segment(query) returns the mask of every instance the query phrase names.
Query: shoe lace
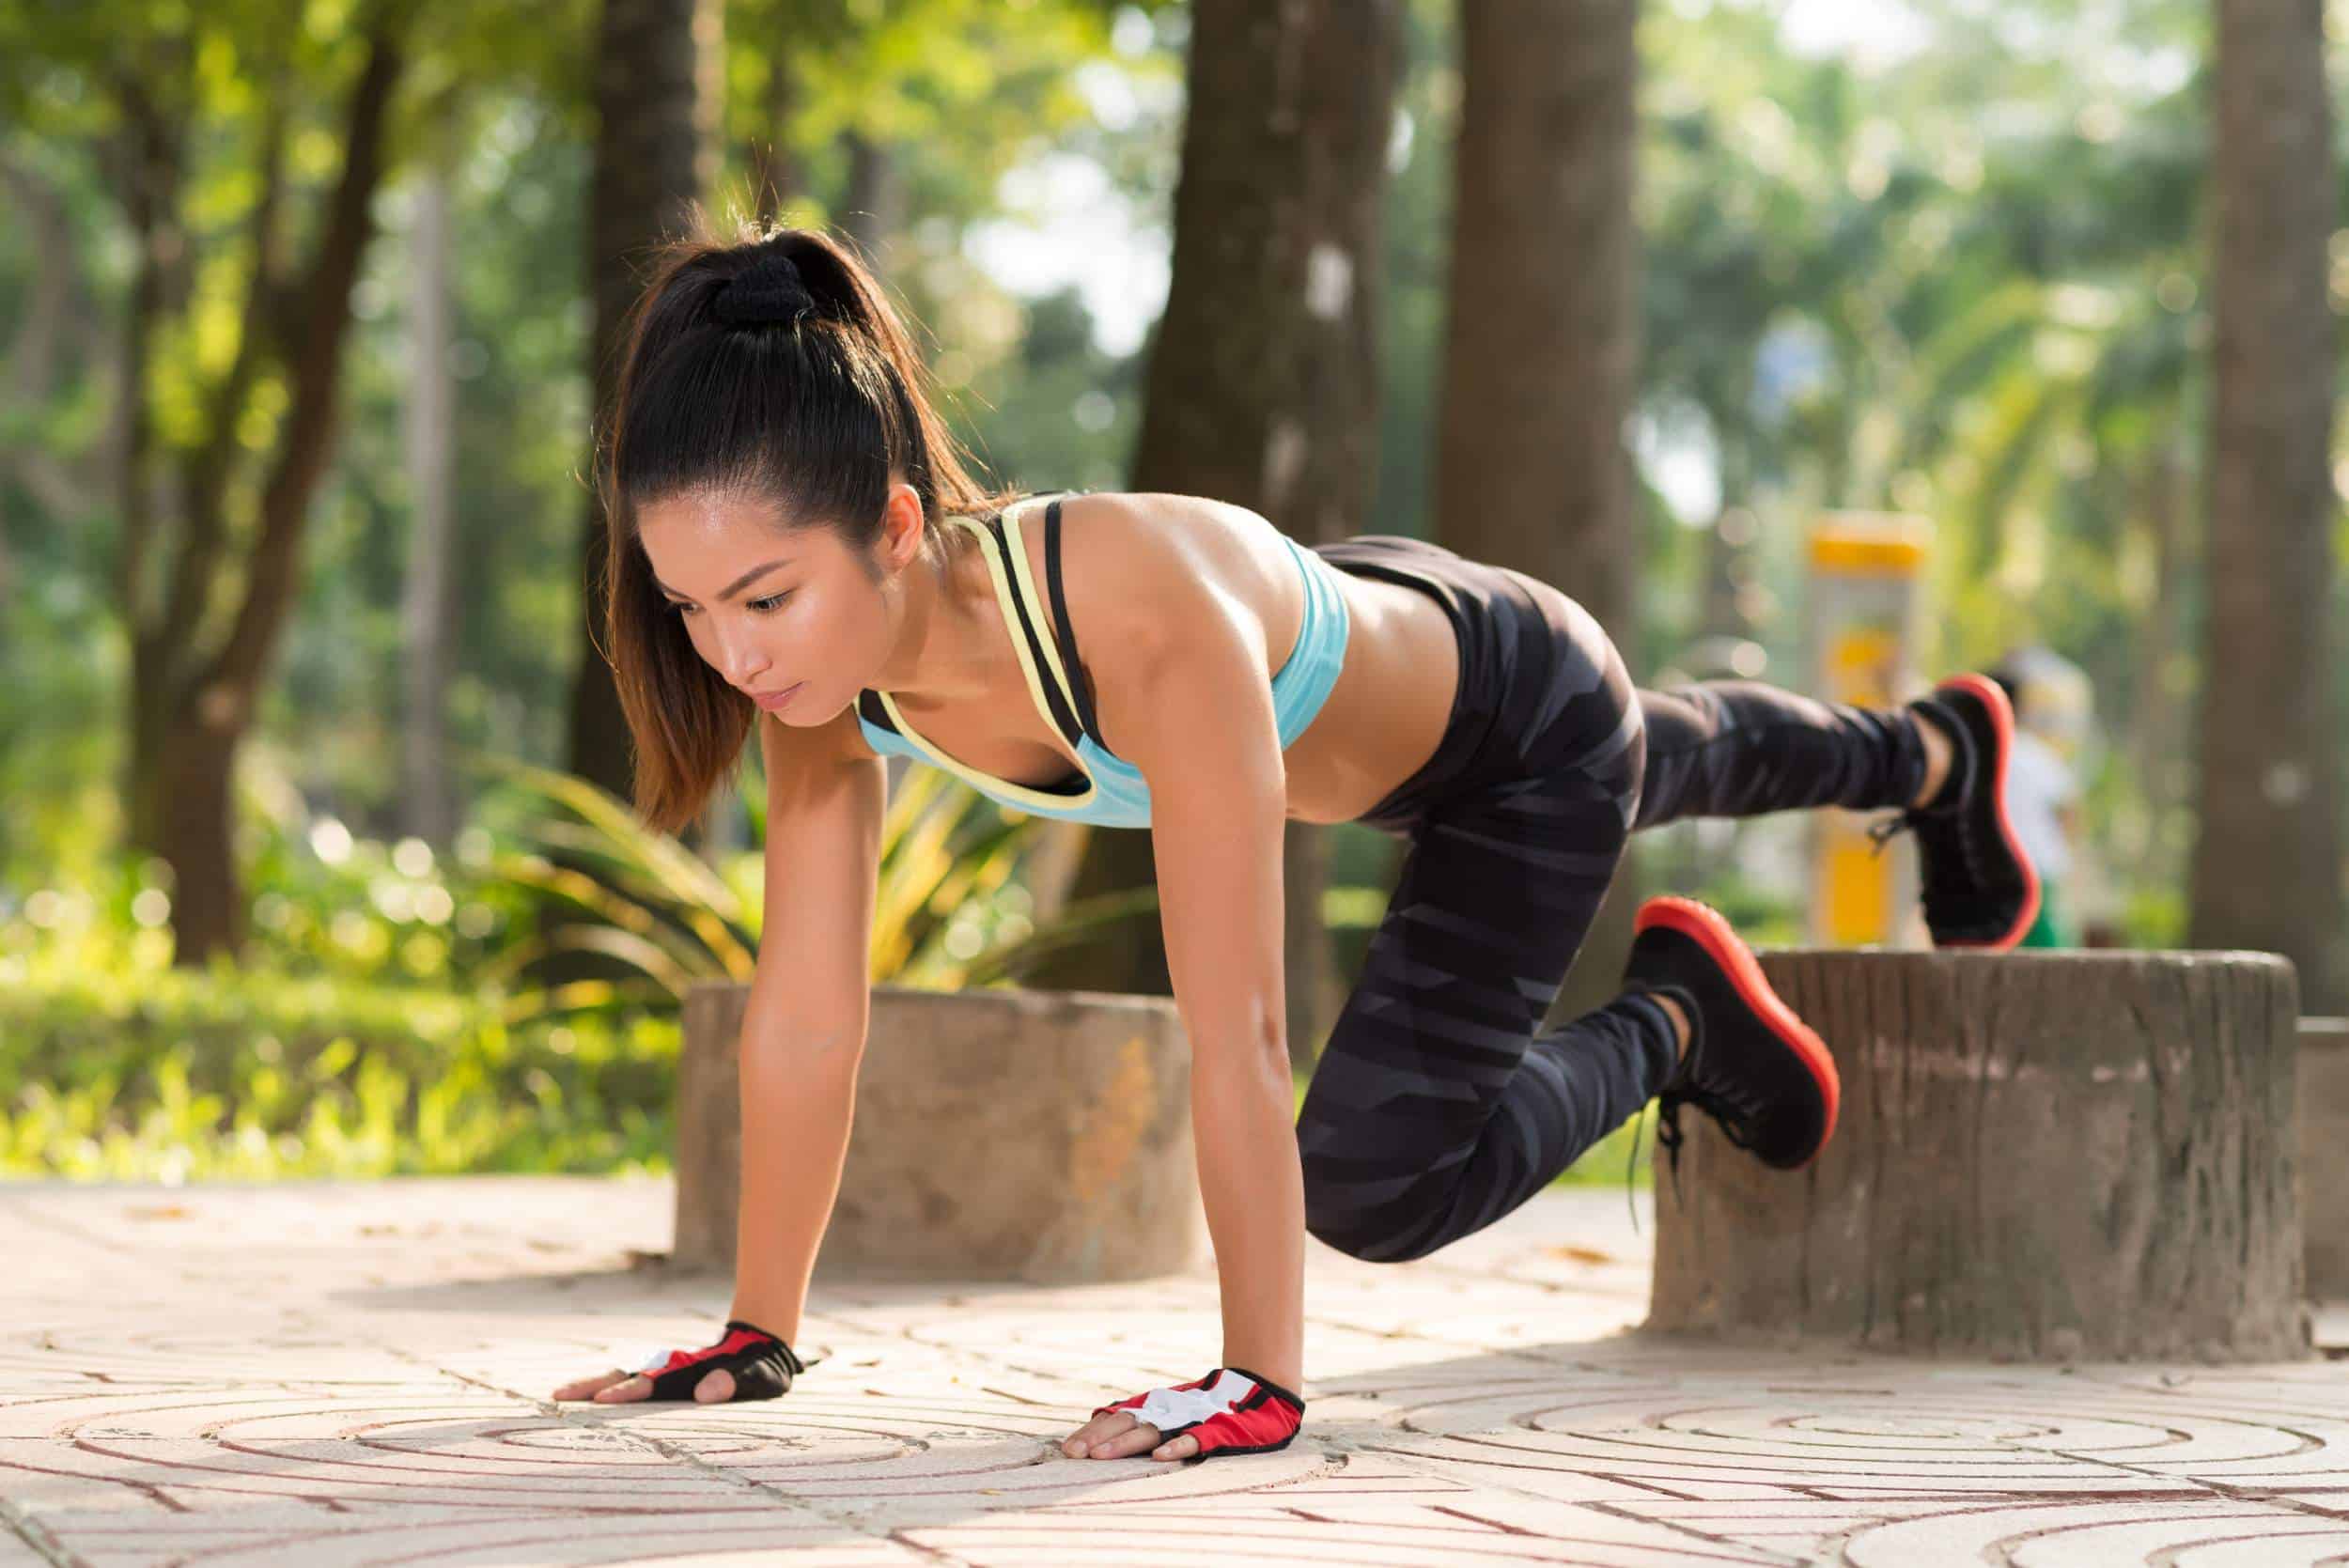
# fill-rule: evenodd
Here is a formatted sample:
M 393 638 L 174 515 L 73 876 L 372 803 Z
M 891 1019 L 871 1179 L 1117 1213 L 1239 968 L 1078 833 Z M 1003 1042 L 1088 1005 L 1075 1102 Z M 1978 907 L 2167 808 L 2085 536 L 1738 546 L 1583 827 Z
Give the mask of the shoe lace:
M 1689 1103 L 1713 1115 L 1723 1136 L 1740 1150 L 1753 1147 L 1749 1126 L 1750 1108 L 1740 1108 L 1727 1096 L 1699 1088 L 1666 1091 L 1657 1096 L 1657 1144 L 1665 1150 L 1674 1204 L 1679 1207 L 1684 1202 L 1680 1185 L 1680 1158 L 1687 1137 L 1677 1121 L 1682 1105 Z M 1634 1140 L 1626 1176 L 1626 1202 L 1636 1234 L 1639 1225 L 1632 1183 L 1635 1175 L 1644 1115 L 1635 1125 Z
M 1683 1141 L 1676 1121 L 1677 1102 L 1667 1102 L 1659 1097 L 1657 1128 L 1657 1143 L 1667 1150 L 1675 1205 L 1680 1204 L 1679 1173 L 1679 1149 Z M 1625 1177 L 1626 1203 L 1635 1235 L 1641 1233 L 1636 1203 L 1634 1184 L 1646 1117 L 1643 1111 L 1634 1122 L 1634 1138 Z
M 1913 830 L 1912 814 L 1906 811 L 1878 821 L 1866 829 L 1866 835 L 1872 844 L 1871 858 L 1880 858 L 1891 839 L 1902 832 Z
M 1626 1166 L 1625 1184 L 1627 1209 L 1635 1235 L 1639 1234 L 1641 1230 L 1636 1203 L 1635 1182 L 1641 1140 L 1646 1119 L 1644 1109 L 1634 1120 L 1634 1138 Z M 1677 1142 L 1676 1127 L 1672 1140 L 1667 1143 L 1659 1118 L 1658 1143 L 1676 1150 Z M 1675 1151 L 1672 1159 L 1676 1204 L 1678 1201 L 1677 1175 L 1677 1155 Z
M 1929 924 L 1961 918 L 1963 910 L 1953 907 L 1963 899 L 1964 886 L 1945 886 L 1936 877 L 1937 857 L 1928 851 L 1920 855 L 1918 867 L 1919 890 Z M 1953 848 L 1966 878 L 1977 886 L 1987 879 L 1982 864 L 1982 849 L 1962 820 L 1934 821 L 1938 837 L 1931 842 Z M 1912 807 L 1872 824 L 1865 832 L 1872 845 L 1871 857 L 1880 859 L 1890 840 L 1905 831 L 1918 833 L 1921 841 L 1927 815 Z

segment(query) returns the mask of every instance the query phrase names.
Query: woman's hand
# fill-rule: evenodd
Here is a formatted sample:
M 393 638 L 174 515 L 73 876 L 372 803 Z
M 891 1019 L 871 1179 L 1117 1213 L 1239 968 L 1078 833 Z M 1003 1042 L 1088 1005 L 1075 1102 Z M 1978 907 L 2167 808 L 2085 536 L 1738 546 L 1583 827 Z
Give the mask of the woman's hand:
M 1240 1368 L 1215 1368 L 1200 1379 L 1134 1396 L 1097 1409 L 1089 1422 L 1061 1443 L 1067 1457 L 1123 1458 L 1147 1451 L 1158 1460 L 1202 1459 L 1216 1452 L 1234 1454 L 1273 1452 L 1287 1446 L 1300 1428 L 1305 1405 L 1301 1398 Z
M 1115 1410 L 1097 1416 L 1061 1443 L 1063 1452 L 1069 1458 L 1118 1459 L 1149 1451 L 1154 1460 L 1170 1461 L 1190 1458 L 1198 1452 L 1198 1438 L 1190 1433 L 1162 1443 L 1159 1427 L 1137 1421 L 1128 1410 Z
M 627 1403 L 650 1398 L 652 1388 L 650 1377 L 614 1370 L 581 1378 L 557 1389 L 552 1396 L 555 1401 L 591 1401 L 599 1403 Z M 733 1374 L 722 1368 L 708 1372 L 694 1388 L 693 1397 L 697 1403 L 725 1402 L 731 1398 L 734 1387 Z
M 728 1322 L 724 1335 L 715 1343 L 695 1351 L 673 1350 L 658 1354 L 633 1374 L 615 1370 L 577 1380 L 554 1391 L 555 1401 L 590 1400 L 599 1403 L 626 1403 L 650 1399 L 710 1403 L 771 1399 L 786 1392 L 805 1366 L 786 1341 L 739 1320 Z

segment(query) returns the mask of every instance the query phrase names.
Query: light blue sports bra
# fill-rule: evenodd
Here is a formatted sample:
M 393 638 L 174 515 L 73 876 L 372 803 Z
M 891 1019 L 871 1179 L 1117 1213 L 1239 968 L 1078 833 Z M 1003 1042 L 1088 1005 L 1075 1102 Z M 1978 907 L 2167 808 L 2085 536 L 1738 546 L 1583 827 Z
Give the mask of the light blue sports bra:
M 865 689 L 858 698 L 859 726 L 875 752 L 910 756 L 950 771 L 982 793 L 1020 812 L 1112 827 L 1146 828 L 1151 820 L 1149 790 L 1140 771 L 1107 750 L 1097 730 L 1091 680 L 1079 659 L 1059 571 L 1060 498 L 1075 491 L 1023 497 L 996 517 L 950 519 L 977 534 L 1033 697 L 1041 712 L 1076 752 L 1081 768 L 1048 785 L 1031 786 L 994 778 L 956 761 L 930 744 L 907 723 L 887 692 Z M 1305 597 L 1302 623 L 1294 651 L 1270 683 L 1280 743 L 1284 751 L 1316 718 L 1343 666 L 1350 621 L 1334 566 L 1282 536 L 1303 575 Z M 1039 502 L 1045 502 L 1045 554 L 1051 614 L 1045 617 L 1020 533 L 1021 518 Z

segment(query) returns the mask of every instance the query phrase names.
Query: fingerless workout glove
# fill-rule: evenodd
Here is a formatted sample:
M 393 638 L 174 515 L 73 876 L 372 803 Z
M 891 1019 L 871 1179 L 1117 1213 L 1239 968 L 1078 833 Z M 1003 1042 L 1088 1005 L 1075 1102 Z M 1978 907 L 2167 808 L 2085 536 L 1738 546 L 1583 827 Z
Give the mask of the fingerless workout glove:
M 1237 1367 L 1220 1367 L 1197 1380 L 1131 1397 L 1094 1410 L 1096 1417 L 1117 1410 L 1130 1410 L 1139 1421 L 1159 1429 L 1162 1443 L 1188 1433 L 1198 1442 L 1200 1452 L 1188 1462 L 1196 1462 L 1213 1452 L 1238 1454 L 1274 1452 L 1286 1447 L 1300 1429 L 1305 1402 L 1288 1390 Z
M 636 1371 L 652 1379 L 651 1400 L 693 1400 L 701 1379 L 718 1369 L 732 1373 L 736 1387 L 729 1402 L 773 1399 L 789 1390 L 794 1377 L 806 1368 L 786 1342 L 745 1322 L 728 1321 L 724 1336 L 715 1344 L 697 1350 L 673 1350 L 656 1356 Z

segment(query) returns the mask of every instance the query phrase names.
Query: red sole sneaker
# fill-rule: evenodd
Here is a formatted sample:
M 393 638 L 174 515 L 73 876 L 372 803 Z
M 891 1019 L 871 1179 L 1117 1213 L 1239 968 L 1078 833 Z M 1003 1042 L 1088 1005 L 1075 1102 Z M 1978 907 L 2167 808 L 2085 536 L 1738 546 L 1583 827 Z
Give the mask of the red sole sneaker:
M 1807 1167 L 1832 1138 L 1840 1105 L 1840 1077 L 1831 1055 L 1821 1039 L 1771 988 L 1750 951 L 1719 912 L 1697 900 L 1664 894 L 1645 901 L 1635 917 L 1635 933 L 1660 926 L 1672 929 L 1698 944 L 1729 980 L 1739 1000 L 1797 1057 L 1817 1085 L 1825 1107 L 1821 1131 L 1811 1152 L 1783 1169 L 1797 1170 Z
M 1990 939 L 1937 941 L 1936 946 L 1946 949 L 1965 948 L 1982 951 L 2005 951 L 2016 945 L 2034 924 L 2041 907 L 2042 893 L 2038 875 L 2014 831 L 2008 809 L 2006 788 L 2008 768 L 2006 765 L 2013 753 L 2015 722 L 2012 706 L 2002 688 L 1983 675 L 1969 673 L 1947 678 L 1936 685 L 1935 691 L 1960 691 L 1982 704 L 1989 716 L 1997 737 L 1999 754 L 1994 794 L 1995 818 L 2005 847 L 2023 873 L 2026 893 L 2015 922 L 2002 935 Z

